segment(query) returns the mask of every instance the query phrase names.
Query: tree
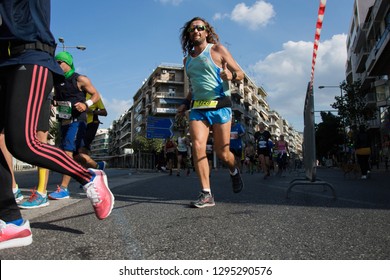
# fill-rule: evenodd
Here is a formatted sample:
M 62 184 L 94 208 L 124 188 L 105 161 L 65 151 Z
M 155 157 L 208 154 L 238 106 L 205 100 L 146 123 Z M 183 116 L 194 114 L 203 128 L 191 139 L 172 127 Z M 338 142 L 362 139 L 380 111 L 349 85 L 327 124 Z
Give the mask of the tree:
M 330 105 L 334 108 L 338 110 L 338 114 L 344 122 L 344 128 L 355 126 L 356 124 L 357 128 L 360 124 L 364 124 L 368 121 L 376 118 L 376 114 L 377 108 L 369 106 L 366 101 L 365 94 L 366 96 L 366 91 L 362 90 L 360 81 L 357 81 L 351 84 L 344 81 L 340 86 L 344 94 L 341 96 L 335 96 L 336 102 Z
M 144 152 L 153 152 L 160 153 L 163 148 L 163 140 L 161 139 L 147 139 L 146 137 L 138 135 L 136 137 L 132 143 L 131 147 L 137 152 L 139 151 Z
M 343 126 L 340 117 L 334 115 L 330 112 L 321 112 L 322 122 L 316 125 L 315 140 L 316 138 L 316 148 L 317 158 L 321 159 L 323 157 L 327 158 L 331 155 L 339 155 L 340 147 L 343 143 L 344 139 L 343 132 Z

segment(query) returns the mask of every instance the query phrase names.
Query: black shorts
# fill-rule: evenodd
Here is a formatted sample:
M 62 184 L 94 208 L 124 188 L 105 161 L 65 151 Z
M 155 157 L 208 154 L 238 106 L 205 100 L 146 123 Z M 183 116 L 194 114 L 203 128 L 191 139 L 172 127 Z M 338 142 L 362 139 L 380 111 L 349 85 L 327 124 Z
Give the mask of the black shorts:
M 171 160 L 170 159 L 174 160 L 176 156 L 176 153 L 174 152 L 170 152 L 166 153 L 166 156 L 167 160 Z
M 178 155 L 181 155 L 183 158 L 188 157 L 188 152 L 186 151 L 178 151 Z
M 87 124 L 86 133 L 84 139 L 84 147 L 89 150 L 91 149 L 90 146 L 94 139 L 97 131 L 100 124 L 99 122 L 92 122 Z
M 242 155 L 242 149 L 232 149 L 231 147 L 230 151 L 237 157 L 241 157 Z
M 257 150 L 257 154 L 260 155 L 264 155 L 266 157 L 270 157 L 270 150 L 267 148 L 258 148 Z

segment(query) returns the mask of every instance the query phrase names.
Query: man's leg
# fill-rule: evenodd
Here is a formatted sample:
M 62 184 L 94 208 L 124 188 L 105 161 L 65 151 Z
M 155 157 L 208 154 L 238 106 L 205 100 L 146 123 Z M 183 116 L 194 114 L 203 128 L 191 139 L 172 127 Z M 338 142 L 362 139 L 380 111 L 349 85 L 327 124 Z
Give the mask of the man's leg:
M 236 167 L 235 158 L 234 154 L 230 151 L 229 147 L 230 141 L 230 129 L 231 125 L 230 121 L 223 124 L 213 124 L 214 144 L 215 150 L 219 158 L 228 166 L 230 173 L 232 181 L 233 193 L 237 193 L 241 192 L 244 186 L 240 173 L 240 170 Z
M 50 199 L 55 200 L 65 199 L 69 198 L 69 193 L 68 188 L 71 178 L 70 176 L 63 174 L 62 179 L 60 186 L 58 186 L 56 191 L 52 193 L 48 196 Z M 73 152 L 69 151 L 65 151 L 66 154 L 71 157 L 73 156 Z
M 0 147 L 1 151 L 2 151 L 7 163 L 8 164 L 12 179 L 12 188 L 15 198 L 16 202 L 18 203 L 22 201 L 24 197 L 20 190 L 19 189 L 17 184 L 16 181 L 13 168 L 13 157 L 6 147 L 4 132 L 0 132 Z
M 219 158 L 227 165 L 230 171 L 230 172 L 234 172 L 236 168 L 236 162 L 235 164 L 236 159 L 235 155 L 231 152 L 229 147 L 230 143 L 230 129 L 231 125 L 230 120 L 229 122 L 222 124 L 214 124 L 213 127 L 214 145 L 215 151 L 218 157 Z
M 206 152 L 206 144 L 209 132 L 209 126 L 203 121 L 190 121 L 190 129 L 191 139 L 193 144 L 192 149 L 193 147 L 193 159 L 196 172 L 199 177 L 202 190 L 210 190 L 209 172 L 209 168 L 208 163 Z
M 198 208 L 210 207 L 215 205 L 214 199 L 211 193 L 211 190 L 209 176 L 209 167 L 208 160 L 206 154 L 206 144 L 209 132 L 209 125 L 205 121 L 195 120 L 190 121 L 190 131 L 193 147 L 192 153 L 195 170 L 199 177 L 202 190 L 197 201 L 191 202 L 191 205 Z

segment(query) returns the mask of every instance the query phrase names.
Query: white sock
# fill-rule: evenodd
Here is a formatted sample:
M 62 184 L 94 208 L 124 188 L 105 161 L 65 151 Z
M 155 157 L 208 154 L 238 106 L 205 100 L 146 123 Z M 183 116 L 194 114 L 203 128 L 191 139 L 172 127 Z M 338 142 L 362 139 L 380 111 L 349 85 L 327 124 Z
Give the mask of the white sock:
M 47 195 L 47 191 L 46 193 L 42 193 L 37 191 L 42 197 L 46 197 Z
M 211 189 L 207 188 L 209 189 L 202 189 L 202 192 L 206 193 L 210 193 L 211 195 Z
M 236 167 L 234 172 L 229 171 L 231 176 L 235 176 L 238 172 L 238 170 Z

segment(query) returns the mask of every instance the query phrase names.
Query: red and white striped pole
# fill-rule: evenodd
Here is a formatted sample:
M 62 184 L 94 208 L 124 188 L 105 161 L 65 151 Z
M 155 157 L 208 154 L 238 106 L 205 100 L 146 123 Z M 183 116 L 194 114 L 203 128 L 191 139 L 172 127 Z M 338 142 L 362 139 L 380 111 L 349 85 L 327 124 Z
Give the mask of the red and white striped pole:
M 312 63 L 311 74 L 310 85 L 311 89 L 313 87 L 314 75 L 315 66 L 320 37 L 324 15 L 326 4 L 326 0 L 320 0 L 320 4 L 318 12 L 318 17 L 316 25 L 316 29 L 314 41 L 314 46 L 313 50 Z

